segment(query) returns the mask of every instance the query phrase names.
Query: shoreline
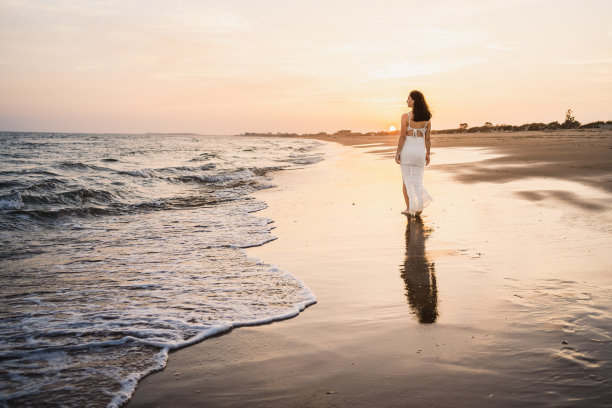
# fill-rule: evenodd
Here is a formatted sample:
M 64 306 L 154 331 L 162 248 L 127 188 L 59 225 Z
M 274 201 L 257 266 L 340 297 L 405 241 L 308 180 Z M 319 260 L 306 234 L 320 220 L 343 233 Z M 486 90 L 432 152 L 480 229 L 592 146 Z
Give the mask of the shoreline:
M 402 177 L 386 151 L 375 146 L 354 147 L 326 144 L 327 159 L 309 168 L 274 174 L 275 188 L 254 193 L 269 205 L 261 214 L 274 220 L 276 240 L 261 247 L 247 249 L 247 253 L 296 276 L 315 292 L 318 301 L 294 318 L 262 326 L 243 327 L 170 354 L 167 368 L 144 379 L 127 407 L 152 406 L 446 406 L 459 403 L 464 406 L 501 406 L 567 404 L 579 392 L 566 381 L 577 382 L 588 391 L 575 406 L 602 406 L 612 396 L 608 390 L 612 357 L 605 347 L 610 327 L 609 276 L 610 211 L 605 162 L 584 167 L 585 156 L 573 158 L 580 177 L 548 177 L 521 171 L 520 148 L 527 157 L 533 145 L 518 138 L 514 147 L 481 149 L 466 146 L 436 151 L 425 173 L 425 186 L 436 201 L 425 211 L 422 223 L 408 222 L 398 214 L 404 203 L 399 192 Z M 560 166 L 569 162 L 562 146 L 539 153 Z M 601 310 L 600 321 L 581 324 L 580 316 Z M 582 150 L 610 158 L 603 146 L 582 146 Z M 572 322 L 582 329 L 564 330 Z M 468 177 L 489 174 L 488 180 Z M 585 141 L 577 139 L 566 143 L 579 145 Z M 575 195 L 554 194 L 566 190 Z M 518 211 L 520 218 L 506 217 Z M 590 299 L 580 297 L 586 290 Z

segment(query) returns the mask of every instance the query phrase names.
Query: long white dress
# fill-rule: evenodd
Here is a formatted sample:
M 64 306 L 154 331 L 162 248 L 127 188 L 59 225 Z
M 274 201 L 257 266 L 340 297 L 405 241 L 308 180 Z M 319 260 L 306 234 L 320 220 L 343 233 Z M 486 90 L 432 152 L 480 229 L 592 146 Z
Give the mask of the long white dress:
M 412 214 L 421 211 L 433 201 L 432 197 L 428 193 L 423 185 L 423 176 L 426 159 L 425 135 L 429 122 L 422 128 L 411 128 L 409 119 L 407 129 L 405 142 L 400 153 L 400 164 L 403 180 L 409 199 L 409 207 L 408 212 Z

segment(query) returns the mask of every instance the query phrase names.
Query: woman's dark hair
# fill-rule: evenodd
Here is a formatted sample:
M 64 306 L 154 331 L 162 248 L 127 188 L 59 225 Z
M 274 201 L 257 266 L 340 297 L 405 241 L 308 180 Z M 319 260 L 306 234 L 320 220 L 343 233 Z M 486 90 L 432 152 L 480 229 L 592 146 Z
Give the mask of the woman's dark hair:
M 420 91 L 414 90 L 409 93 L 414 102 L 414 105 L 412 109 L 414 121 L 427 121 L 431 119 L 432 115 L 430 111 L 424 96 Z

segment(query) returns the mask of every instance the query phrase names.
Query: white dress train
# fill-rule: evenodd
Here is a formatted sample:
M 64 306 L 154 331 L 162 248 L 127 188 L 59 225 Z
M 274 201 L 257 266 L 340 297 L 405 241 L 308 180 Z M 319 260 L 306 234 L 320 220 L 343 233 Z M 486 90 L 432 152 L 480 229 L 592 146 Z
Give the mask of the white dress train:
M 423 186 L 423 176 L 426 159 L 426 149 L 424 136 L 427 128 L 428 122 L 424 128 L 415 129 L 410 127 L 410 121 L 409 121 L 406 138 L 400 154 L 400 164 L 403 180 L 409 199 L 409 205 L 408 212 L 412 214 L 421 211 L 433 201 L 432 198 Z

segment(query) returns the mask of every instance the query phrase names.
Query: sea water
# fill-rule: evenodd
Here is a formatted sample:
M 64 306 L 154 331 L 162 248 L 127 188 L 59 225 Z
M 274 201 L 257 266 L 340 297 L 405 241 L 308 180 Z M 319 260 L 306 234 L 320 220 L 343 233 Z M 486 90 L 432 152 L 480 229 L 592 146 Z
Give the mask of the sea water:
M 316 141 L 293 138 L 179 135 L 122 135 L 10 133 L 0 133 L 0 404 L 4 406 L 57 406 L 76 407 L 119 406 L 130 398 L 140 378 L 165 366 L 169 350 L 179 348 L 234 327 L 262 323 L 293 316 L 316 300 L 314 294 L 296 277 L 246 255 L 243 249 L 273 241 L 271 220 L 256 215 L 266 204 L 252 198 L 248 193 L 272 186 L 270 173 L 309 165 L 323 159 Z

